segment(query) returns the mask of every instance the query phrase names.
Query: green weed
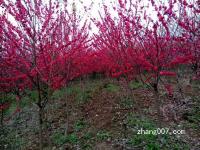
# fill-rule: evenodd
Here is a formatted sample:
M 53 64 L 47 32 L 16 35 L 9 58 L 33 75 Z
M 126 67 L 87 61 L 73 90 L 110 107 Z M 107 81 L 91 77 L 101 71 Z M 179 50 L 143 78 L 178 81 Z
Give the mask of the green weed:
M 105 131 L 100 131 L 96 134 L 97 140 L 101 141 L 108 140 L 106 139 L 111 138 L 111 136 L 109 132 Z
M 76 144 L 78 141 L 78 136 L 77 138 L 76 134 L 72 133 L 68 135 L 65 135 L 59 132 L 54 134 L 53 134 L 51 138 L 52 138 L 53 143 L 60 146 L 68 142 L 72 144 Z
M 134 103 L 133 99 L 129 98 L 130 97 L 125 97 L 121 102 L 121 104 L 120 105 L 124 108 L 128 109 L 133 108 L 134 104 Z
M 143 88 L 147 88 L 147 85 L 145 85 L 141 82 L 133 80 L 133 81 L 130 82 L 129 85 L 130 88 L 133 89 Z
M 82 119 L 80 120 L 78 120 L 75 124 L 74 126 L 74 130 L 77 132 L 83 129 L 87 126 L 86 122 Z
M 105 87 L 106 90 L 110 92 L 114 92 L 114 93 L 119 91 L 120 89 L 120 87 L 114 84 L 109 83 L 109 85 L 108 83 Z

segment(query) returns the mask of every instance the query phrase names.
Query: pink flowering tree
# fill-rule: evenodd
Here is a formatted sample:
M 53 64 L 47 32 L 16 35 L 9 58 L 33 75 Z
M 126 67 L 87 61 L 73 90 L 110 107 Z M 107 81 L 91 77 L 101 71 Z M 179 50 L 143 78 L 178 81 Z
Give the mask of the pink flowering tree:
M 77 16 L 75 10 L 68 11 L 67 6 L 68 2 L 60 3 L 51 1 L 47 2 L 42 0 L 36 0 L 32 1 L 28 0 L 18 0 L 14 2 L 7 0 L 2 3 L 1 7 L 4 9 L 3 15 L 0 16 L 1 25 L 0 29 L 1 33 L 1 60 L 2 62 L 0 67 L 6 69 L 1 73 L 0 84 L 2 90 L 5 86 L 11 88 L 16 87 L 21 91 L 28 88 L 31 90 L 33 89 L 37 91 L 38 99 L 36 103 L 39 109 L 40 139 L 40 149 L 42 149 L 42 127 L 44 118 L 43 113 L 45 107 L 51 95 L 52 91 L 67 85 L 68 82 L 84 73 L 80 71 L 79 67 L 82 58 L 87 56 L 88 40 L 87 25 L 86 21 L 82 27 L 80 25 L 80 20 Z

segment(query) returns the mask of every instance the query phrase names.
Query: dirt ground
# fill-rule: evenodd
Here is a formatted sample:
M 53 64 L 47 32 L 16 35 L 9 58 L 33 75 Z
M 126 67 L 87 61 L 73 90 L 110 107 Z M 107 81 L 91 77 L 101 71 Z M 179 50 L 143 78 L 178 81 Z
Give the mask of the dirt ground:
M 163 90 L 161 93 L 161 98 L 163 102 L 163 119 L 162 123 L 165 128 L 175 129 L 179 128 L 186 130 L 186 134 L 179 137 L 175 135 L 167 136 L 166 138 L 159 135 L 154 137 L 135 135 L 138 128 L 143 127 L 150 130 L 153 126 L 157 127 L 158 117 L 155 105 L 157 101 L 152 91 L 145 87 L 137 87 L 128 92 L 118 81 L 112 81 L 102 80 L 97 82 L 92 80 L 87 82 L 85 87 L 78 90 L 67 95 L 63 96 L 58 95 L 55 100 L 51 100 L 45 110 L 45 121 L 43 133 L 44 141 L 44 149 L 58 149 L 62 150 L 67 149 L 88 149 L 101 150 L 148 149 L 169 149 L 169 147 L 164 144 L 170 143 L 178 149 L 192 149 L 196 150 L 200 149 L 200 124 L 198 119 L 200 119 L 199 113 L 200 99 L 199 101 L 200 95 L 199 89 L 187 85 L 183 87 L 184 99 L 177 89 L 174 90 L 173 103 L 170 102 L 169 98 Z M 18 117 L 20 121 L 10 123 L 12 128 L 15 126 L 17 131 L 17 135 L 25 140 L 24 145 L 20 149 L 33 150 L 38 150 L 38 133 L 37 112 L 37 108 L 34 104 L 22 110 Z M 77 99 L 77 92 L 85 91 L 81 93 L 86 95 L 84 99 L 79 97 Z M 75 83 L 70 87 L 80 87 L 80 83 Z M 69 122 L 68 127 L 67 134 L 65 135 L 67 120 Z M 172 108 L 176 116 L 172 113 Z M 66 117 L 68 112 L 68 120 Z M 161 141 L 163 137 L 165 141 Z

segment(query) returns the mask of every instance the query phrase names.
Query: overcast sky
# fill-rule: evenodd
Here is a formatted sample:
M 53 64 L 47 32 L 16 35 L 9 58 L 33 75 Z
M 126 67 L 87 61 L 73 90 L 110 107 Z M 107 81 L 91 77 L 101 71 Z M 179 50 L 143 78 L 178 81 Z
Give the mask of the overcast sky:
M 112 6 L 117 6 L 118 4 L 118 0 L 69 0 L 69 3 L 71 3 L 75 2 L 76 6 L 78 12 L 82 14 L 84 19 L 83 20 L 91 18 L 99 18 L 99 12 L 102 13 L 103 13 L 102 3 L 109 7 L 108 8 L 113 17 L 115 17 L 117 15 L 112 8 Z M 150 4 L 149 6 L 150 6 L 147 11 L 147 14 L 151 14 L 154 19 L 156 18 L 156 15 L 154 11 L 153 6 L 152 8 Z M 92 23 L 92 28 L 91 32 L 93 33 L 97 33 L 98 31 L 98 29 Z M 141 0 L 140 6 L 141 5 L 149 5 L 148 0 Z M 89 11 L 85 12 L 83 11 L 85 6 L 91 8 Z M 83 14 L 81 13 L 82 11 L 83 13 Z M 59 0 L 61 1 L 63 0 Z M 134 4 L 134 1 L 133 2 Z
M 87 19 L 89 22 L 90 20 L 90 18 L 99 18 L 99 13 L 103 12 L 102 3 L 109 7 L 108 8 L 113 17 L 116 16 L 116 12 L 113 11 L 112 7 L 113 5 L 116 6 L 118 5 L 118 0 L 68 0 L 68 5 L 69 9 L 72 9 L 72 3 L 75 2 L 76 9 L 79 15 L 80 13 L 81 17 L 82 15 L 83 21 Z M 156 15 L 154 11 L 153 11 L 154 9 L 150 6 L 147 11 L 147 14 L 151 14 L 151 15 L 154 19 Z M 98 31 L 98 30 L 91 22 L 91 34 L 93 33 L 97 33 Z M 140 6 L 141 5 L 147 5 L 148 0 L 141 0 Z M 91 8 L 86 12 L 85 10 L 84 12 L 85 8 Z M 58 0 L 62 3 L 63 0 Z M 44 1 L 47 2 L 48 4 L 48 1 Z M 13 20 L 12 17 L 11 20 Z M 136 1 L 131 1 L 134 2 Z M 12 0 L 14 1 L 16 0 Z

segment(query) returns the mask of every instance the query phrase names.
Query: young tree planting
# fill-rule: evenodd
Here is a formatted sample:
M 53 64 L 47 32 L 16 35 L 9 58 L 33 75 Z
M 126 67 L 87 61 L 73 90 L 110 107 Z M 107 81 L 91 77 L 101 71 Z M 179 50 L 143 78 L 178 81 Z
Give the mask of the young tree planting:
M 83 72 L 80 71 L 79 67 L 82 57 L 86 57 L 88 44 L 87 46 L 87 24 L 85 23 L 82 28 L 78 21 L 76 14 L 72 9 L 68 10 L 68 2 L 60 3 L 51 1 L 47 2 L 40 0 L 33 1 L 27 0 L 18 0 L 14 2 L 8 0 L 3 3 L 1 7 L 5 9 L 1 18 L 1 30 L 2 34 L 1 47 L 1 61 L 2 59 L 1 68 L 6 66 L 6 70 L 3 72 L 2 77 L 3 81 L 2 86 L 6 86 L 10 88 L 14 88 L 13 84 L 22 90 L 29 88 L 30 90 L 34 89 L 37 91 L 38 99 L 36 103 L 39 109 L 40 139 L 40 149 L 42 149 L 42 127 L 44 119 L 43 112 L 46 105 L 53 91 L 68 84 L 69 81 L 76 77 L 80 76 Z M 9 81 L 6 84 L 5 81 Z M 9 74 L 5 73 L 9 72 Z

